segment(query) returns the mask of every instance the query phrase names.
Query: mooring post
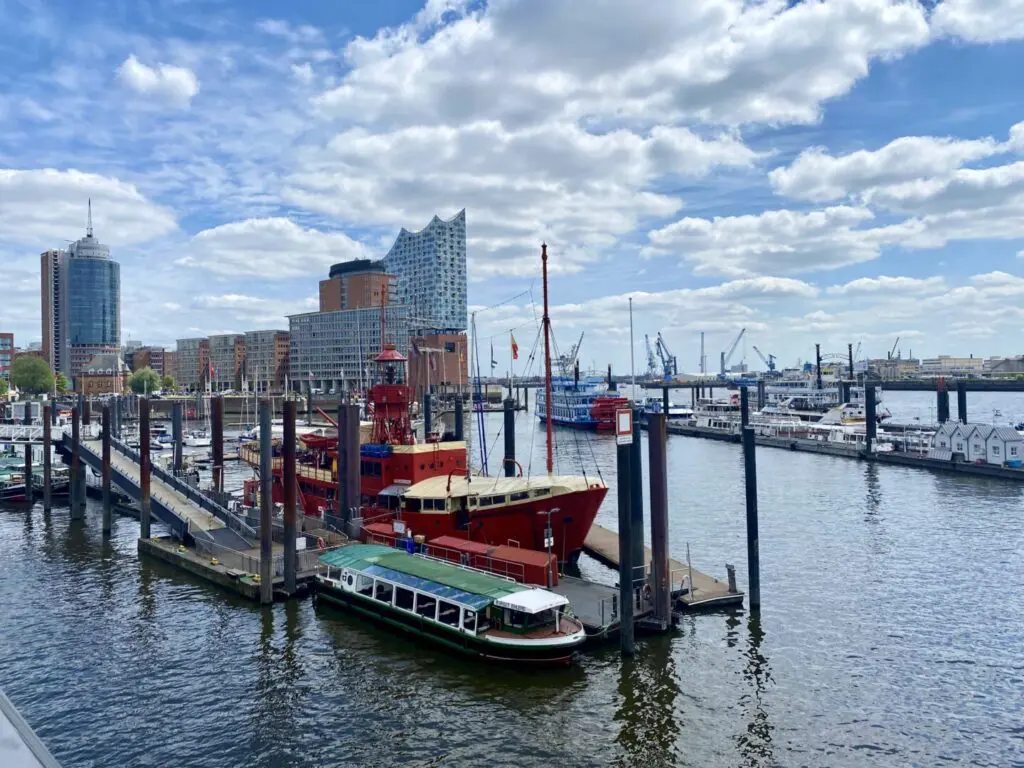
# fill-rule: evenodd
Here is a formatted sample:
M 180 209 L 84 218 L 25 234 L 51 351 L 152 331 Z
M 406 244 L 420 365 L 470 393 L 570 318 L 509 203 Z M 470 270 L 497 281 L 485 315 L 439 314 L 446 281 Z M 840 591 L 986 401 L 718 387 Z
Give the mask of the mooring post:
M 175 473 L 180 472 L 183 467 L 183 404 L 180 402 L 175 402 L 172 406 L 172 443 L 173 447 L 172 458 L 172 466 Z
M 430 392 L 424 392 L 423 397 L 424 434 L 424 441 L 426 441 L 432 430 L 433 422 L 432 415 L 432 396 Z
M 766 384 L 763 378 L 757 382 L 757 406 L 759 412 L 767 406 L 766 397 Z
M 291 596 L 296 590 L 296 559 L 297 516 L 296 503 L 297 490 L 296 465 L 296 401 L 288 399 L 284 401 L 282 461 L 284 540 L 284 591 Z
M 139 431 L 140 501 L 140 538 L 149 540 L 151 533 L 150 459 L 150 404 L 148 398 L 143 397 L 138 399 Z
M 338 434 L 337 441 L 336 476 L 337 486 L 336 490 L 338 514 L 343 523 L 343 530 L 347 535 L 347 517 L 346 494 L 345 488 L 347 480 L 346 457 L 347 421 L 348 411 L 346 407 L 344 397 L 339 397 L 337 412 L 337 430 Z
M 78 398 L 79 432 L 78 431 L 79 455 L 79 470 L 77 478 L 78 487 L 76 493 L 77 502 L 79 509 L 79 516 L 84 519 L 87 497 L 86 466 L 81 452 L 83 448 L 81 444 L 86 439 L 84 434 L 86 430 L 85 418 L 85 412 L 86 404 L 84 394 L 79 393 Z
M 24 446 L 25 450 L 24 457 L 24 476 L 26 501 L 32 503 L 34 496 L 34 489 L 32 481 L 32 446 L 30 442 Z M 31 427 L 32 421 L 32 405 L 31 401 L 26 401 L 24 411 L 24 424 Z
M 43 480 L 43 503 L 44 511 L 50 511 L 52 504 L 52 492 L 51 488 L 52 476 L 52 432 L 51 425 L 52 413 L 55 409 L 53 404 L 43 406 Z
M 504 418 L 503 428 L 504 436 L 504 473 L 505 477 L 514 477 L 516 472 L 515 424 L 515 415 L 514 411 L 515 403 L 510 397 L 504 401 L 504 410 L 503 414 Z
M 457 394 L 453 401 L 454 405 L 454 434 L 456 442 L 464 440 L 464 425 L 463 400 L 461 394 Z
M 669 571 L 668 540 L 667 438 L 667 414 L 651 414 L 648 419 L 648 429 L 651 537 L 652 559 L 651 587 L 654 600 L 655 618 L 665 627 L 669 626 L 671 615 L 671 575 Z
M 523 410 L 529 412 L 529 398 L 528 389 L 525 385 L 523 388 Z
M 79 483 L 79 476 L 82 472 L 80 452 L 79 415 L 78 405 L 71 408 L 72 431 L 71 438 L 71 465 L 69 493 L 70 509 L 70 516 L 71 520 L 84 518 L 84 506 L 79 503 L 80 488 Z
M 111 410 L 109 405 L 103 405 L 101 414 L 102 424 L 102 498 L 103 505 L 102 522 L 102 531 L 104 535 L 110 535 L 112 527 L 111 462 Z
M 91 401 L 83 395 L 82 404 L 83 437 L 83 439 L 89 439 L 91 436 Z
M 356 519 L 360 517 L 360 505 L 361 495 L 360 484 L 361 480 L 360 471 L 360 425 L 359 406 L 355 404 L 349 404 L 345 406 L 347 411 L 346 426 L 346 437 L 343 445 L 346 456 L 346 472 L 345 497 L 346 511 L 346 535 L 357 539 L 359 531 Z
M 950 417 L 949 398 L 949 391 L 943 388 L 937 391 L 937 411 L 938 419 L 940 424 L 949 421 Z
M 966 382 L 962 380 L 957 382 L 957 396 L 958 416 L 960 421 L 964 424 L 968 424 L 967 411 L 967 391 Z
M 662 412 L 665 414 L 666 418 L 669 416 L 670 404 L 669 392 L 669 388 L 667 386 L 662 388 Z
M 211 443 L 212 478 L 214 489 L 218 496 L 223 492 L 224 452 L 223 448 L 224 436 L 223 409 L 223 396 L 218 395 L 211 399 L 211 426 L 212 430 Z
M 632 656 L 634 649 L 633 614 L 632 554 L 631 529 L 632 522 L 630 508 L 631 498 L 630 482 L 631 478 L 631 445 L 626 444 L 617 446 L 618 509 L 619 531 L 619 605 L 620 627 L 620 648 L 623 655 Z
M 117 395 L 110 399 L 111 410 L 112 432 L 113 436 L 121 440 L 120 410 L 121 395 Z
M 57 416 L 58 416 L 56 404 L 53 400 L 49 408 L 49 420 L 51 426 L 57 426 Z
M 816 385 L 819 392 L 823 387 L 823 383 L 822 366 L 820 350 L 820 344 L 815 344 L 816 368 L 815 367 L 816 375 Z
M 747 384 L 740 387 L 740 400 L 741 422 L 741 427 L 746 428 L 749 424 L 749 393 Z
M 259 405 L 260 447 L 260 602 L 264 604 L 271 603 L 273 597 L 272 542 L 272 403 L 267 399 L 261 399 Z
M 634 591 L 643 587 L 646 561 L 644 545 L 644 511 L 642 465 L 642 452 L 640 424 L 640 408 L 634 408 L 632 416 L 633 432 L 631 445 L 629 486 L 630 484 L 630 535 L 632 570 L 631 575 Z
M 876 394 L 874 386 L 869 384 L 865 384 L 865 420 L 866 442 L 866 452 L 870 457 L 877 432 L 876 405 Z
M 745 472 L 746 498 L 746 523 L 750 610 L 760 611 L 759 543 L 758 522 L 758 509 L 754 429 L 748 426 L 743 429 L 743 448 Z

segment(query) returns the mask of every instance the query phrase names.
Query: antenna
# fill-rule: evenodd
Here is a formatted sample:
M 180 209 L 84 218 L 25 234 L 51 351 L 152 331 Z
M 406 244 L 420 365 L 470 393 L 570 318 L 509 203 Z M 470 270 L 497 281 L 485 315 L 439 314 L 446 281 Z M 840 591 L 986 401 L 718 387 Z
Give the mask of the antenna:
M 91 209 L 91 196 L 88 200 L 88 207 L 87 230 L 87 237 L 93 237 L 93 227 Z

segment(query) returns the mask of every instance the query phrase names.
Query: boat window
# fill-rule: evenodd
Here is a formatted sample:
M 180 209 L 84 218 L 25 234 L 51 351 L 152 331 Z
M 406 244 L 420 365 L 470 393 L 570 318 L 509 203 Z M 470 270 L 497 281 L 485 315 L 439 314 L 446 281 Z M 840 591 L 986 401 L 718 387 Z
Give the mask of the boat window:
M 529 493 L 525 491 L 511 494 L 509 498 L 511 502 L 512 501 L 519 501 L 527 499 L 529 497 Z
M 459 606 L 445 601 L 439 601 L 439 608 L 437 620 L 450 626 L 459 627 L 461 610 Z
M 540 488 L 542 489 L 537 489 L 533 491 L 534 497 L 539 497 L 547 495 L 550 495 L 552 489 L 548 488 Z
M 358 574 L 356 586 L 358 592 L 369 597 L 371 595 L 373 588 L 373 578 L 362 574 Z
M 504 624 L 509 627 L 514 628 L 522 628 L 526 626 L 527 615 L 520 611 L 506 608 L 504 611 Z
M 383 602 L 391 603 L 393 594 L 393 585 L 387 582 L 375 581 L 374 588 L 374 598 Z
M 417 498 L 411 498 L 406 500 L 406 510 L 413 512 L 417 512 L 421 511 L 421 500 Z
M 376 477 L 380 478 L 382 473 L 381 464 L 379 461 L 371 461 L 365 460 L 361 462 L 361 473 L 363 476 Z
M 395 594 L 395 600 L 394 604 L 399 608 L 410 611 L 414 610 L 413 609 L 414 592 L 410 589 L 397 586 Z
M 476 631 L 477 616 L 476 612 L 469 609 L 465 609 L 463 620 L 463 629 L 474 634 Z
M 436 620 L 437 599 L 417 592 L 416 599 L 417 599 L 415 611 L 420 615 L 429 619 Z
M 478 506 L 479 501 L 477 497 L 469 497 L 468 501 L 470 507 L 474 507 Z

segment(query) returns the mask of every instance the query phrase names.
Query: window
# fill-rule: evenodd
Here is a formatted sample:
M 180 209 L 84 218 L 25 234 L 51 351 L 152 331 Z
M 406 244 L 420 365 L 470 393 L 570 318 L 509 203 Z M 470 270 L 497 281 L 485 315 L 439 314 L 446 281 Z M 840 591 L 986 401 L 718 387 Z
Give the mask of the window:
M 1018 450 L 1017 446 L 1010 446 L 1009 453 L 1012 456 L 1017 456 L 1018 454 Z
M 543 489 L 537 489 L 533 491 L 534 497 L 541 497 L 546 495 L 550 495 L 551 491 L 548 487 Z
M 393 586 L 389 583 L 386 582 L 376 581 L 374 585 L 374 595 L 375 599 L 388 603 L 392 603 L 393 590 Z
M 519 501 L 527 499 L 529 496 L 528 492 L 524 491 L 511 494 L 509 498 L 511 502 L 512 501 Z
M 429 619 L 436 620 L 437 600 L 420 593 L 416 593 L 416 605 L 415 612 L 420 615 Z
M 455 342 L 445 342 L 445 352 L 450 353 L 454 353 L 456 350 L 456 346 Z
M 1000 446 L 998 445 L 993 445 L 992 450 L 993 454 L 998 456 L 999 454 L 1000 456 Z
M 397 587 L 395 591 L 395 603 L 396 607 L 406 610 L 411 611 L 413 610 L 414 598 L 414 592 L 410 589 L 401 587 Z
M 465 609 L 463 620 L 463 627 L 467 632 L 475 633 L 476 631 L 477 616 L 476 612 L 469 609 Z
M 452 627 L 459 627 L 461 610 L 457 605 L 444 601 L 439 601 L 439 608 L 437 620 Z

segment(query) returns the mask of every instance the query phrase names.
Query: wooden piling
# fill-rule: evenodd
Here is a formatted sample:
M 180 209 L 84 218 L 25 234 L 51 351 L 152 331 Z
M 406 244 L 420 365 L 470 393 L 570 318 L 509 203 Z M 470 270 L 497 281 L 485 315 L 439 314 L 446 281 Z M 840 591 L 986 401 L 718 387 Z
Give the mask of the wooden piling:
M 630 472 L 628 481 L 630 488 L 630 545 L 633 570 L 631 576 L 634 591 L 643 587 L 644 573 L 640 566 L 645 566 L 643 481 L 642 476 L 642 452 L 640 422 L 640 409 L 634 408 L 633 415 L 634 430 L 630 450 Z
M 52 506 L 52 491 L 51 487 L 52 479 L 52 433 L 51 426 L 52 412 L 55 410 L 53 404 L 43 406 L 43 505 L 44 511 L 50 511 Z
M 515 477 L 516 469 L 515 426 L 515 415 L 514 411 L 515 403 L 510 397 L 504 401 L 503 407 L 504 458 L 503 463 L 505 477 Z
M 297 522 L 296 499 L 297 494 L 296 459 L 296 401 L 287 398 L 283 405 L 283 430 L 282 461 L 283 467 L 282 480 L 283 484 L 284 560 L 284 591 L 290 595 L 296 591 L 296 566 L 297 556 L 296 552 Z
M 648 430 L 652 567 L 651 586 L 654 599 L 654 617 L 666 628 L 671 618 L 671 577 L 669 561 L 668 528 L 667 447 L 667 414 L 651 414 L 648 418 Z
M 140 488 L 140 538 L 149 539 L 151 535 L 150 453 L 150 405 L 148 397 L 141 397 L 138 402 L 139 424 L 139 444 Z
M 24 471 L 25 493 L 27 502 L 32 502 L 34 495 L 34 489 L 32 481 L 32 447 L 29 442 L 23 447 L 25 448 L 24 459 Z M 24 424 L 29 427 L 32 423 L 32 405 L 31 401 L 26 401 L 24 411 Z
M 630 484 L 631 474 L 630 464 L 631 445 L 618 445 L 617 451 L 618 505 L 619 537 L 619 602 L 618 609 L 620 620 L 620 650 L 623 655 L 632 657 L 634 650 L 632 567 L 631 516 L 630 510 L 631 494 Z
M 110 535 L 112 527 L 112 506 L 111 479 L 111 414 L 109 405 L 103 405 L 101 414 L 102 422 L 102 499 L 103 503 L 102 524 L 102 531 L 104 535 Z
M 425 441 L 430 434 L 433 426 L 432 411 L 432 396 L 430 392 L 424 392 L 423 397 L 424 435 L 424 439 Z
M 72 407 L 71 414 L 72 424 L 71 447 L 71 465 L 69 494 L 71 520 L 84 518 L 84 506 L 79 503 L 80 488 L 79 483 L 79 477 L 82 472 L 82 463 L 81 459 L 79 414 L 78 405 Z
M 760 608 L 759 540 L 758 525 L 758 509 L 754 429 L 748 426 L 743 429 L 743 448 L 745 475 L 746 505 L 746 526 L 750 609 L 758 612 Z
M 957 381 L 957 395 L 958 417 L 960 421 L 964 424 L 968 423 L 967 408 L 967 390 L 965 381 Z
M 749 393 L 747 384 L 740 387 L 740 403 L 741 425 L 742 428 L 746 428 L 749 423 Z
M 175 402 L 172 406 L 172 467 L 174 472 L 180 472 L 183 467 L 183 404 L 179 402 Z
M 224 444 L 223 397 L 219 395 L 211 399 L 211 427 L 212 431 L 211 442 L 212 479 L 214 490 L 219 494 L 223 493 L 224 457 Z
M 272 569 L 272 406 L 269 400 L 261 399 L 259 405 L 260 443 L 260 601 L 264 604 L 271 603 L 273 598 Z

